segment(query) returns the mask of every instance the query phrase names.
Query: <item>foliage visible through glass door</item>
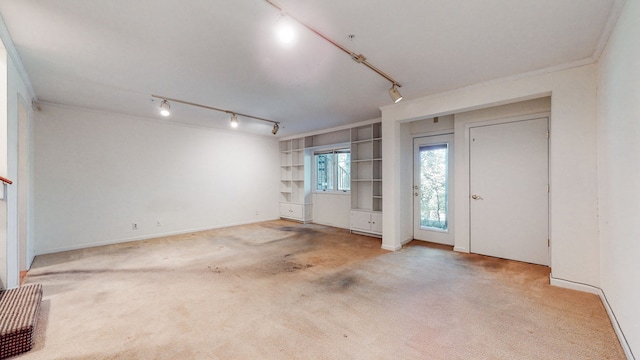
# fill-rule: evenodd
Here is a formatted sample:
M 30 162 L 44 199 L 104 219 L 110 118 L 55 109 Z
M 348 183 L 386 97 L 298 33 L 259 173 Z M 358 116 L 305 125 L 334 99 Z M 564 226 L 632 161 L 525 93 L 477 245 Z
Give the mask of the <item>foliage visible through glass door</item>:
M 437 145 L 421 146 L 419 151 L 420 169 L 420 181 L 419 185 L 420 203 L 420 223 L 421 227 L 447 231 L 448 227 L 448 144 L 439 144 Z

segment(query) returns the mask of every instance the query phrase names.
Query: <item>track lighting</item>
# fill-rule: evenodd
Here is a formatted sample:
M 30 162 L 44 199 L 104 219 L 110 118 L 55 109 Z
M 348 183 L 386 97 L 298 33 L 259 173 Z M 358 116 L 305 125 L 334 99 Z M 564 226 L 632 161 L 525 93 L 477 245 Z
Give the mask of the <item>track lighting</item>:
M 397 103 L 403 99 L 403 98 L 398 89 L 397 88 L 396 83 L 393 83 L 392 87 L 389 90 L 389 94 L 391 98 L 394 103 Z
M 164 98 L 160 105 L 160 114 L 165 117 L 170 115 L 170 106 L 169 102 L 165 99 Z
M 306 28 L 334 46 L 338 48 L 347 54 L 356 62 L 364 65 L 392 83 L 392 87 L 389 92 L 394 102 L 395 103 L 399 102 L 402 98 L 397 88 L 403 86 L 390 76 L 369 62 L 365 56 L 354 52 L 344 46 L 303 21 L 289 12 L 272 0 L 267 0 L 265 1 L 278 10 L 283 18 L 285 17 L 291 19 Z M 286 36 L 283 37 L 283 33 L 279 30 L 277 33 L 281 41 L 286 42 L 292 41 L 293 35 L 290 31 L 285 32 Z
M 231 114 L 231 118 L 230 123 L 231 127 L 236 128 L 239 126 L 238 116 L 249 118 L 273 124 L 272 134 L 275 135 L 278 131 L 280 122 L 268 119 L 250 115 L 236 112 L 229 110 L 200 104 L 178 99 L 157 95 L 151 95 L 152 98 L 161 99 L 162 101 L 160 105 L 160 111 L 163 116 L 168 116 L 170 113 L 170 106 L 169 101 L 173 101 L 173 102 L 187 105 L 226 113 Z
M 237 128 L 239 124 L 236 114 L 232 114 L 230 122 L 231 127 L 233 128 Z
M 276 28 L 276 34 L 278 39 L 282 44 L 287 46 L 292 45 L 295 41 L 296 36 L 295 31 L 291 22 L 286 16 L 286 13 L 283 12 L 279 21 Z

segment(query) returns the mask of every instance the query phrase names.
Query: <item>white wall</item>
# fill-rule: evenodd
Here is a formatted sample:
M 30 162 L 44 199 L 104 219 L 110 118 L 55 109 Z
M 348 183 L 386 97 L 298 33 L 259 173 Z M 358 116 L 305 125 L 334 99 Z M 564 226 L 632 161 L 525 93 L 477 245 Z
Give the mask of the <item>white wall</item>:
M 51 104 L 43 104 L 35 119 L 35 180 L 36 252 L 40 254 L 204 229 L 268 220 L 278 218 L 279 153 L 277 138 L 249 135 L 236 132 L 173 124 L 170 120 L 138 118 L 59 106 Z M 138 230 L 132 230 L 132 223 L 138 223 Z
M 313 193 L 313 222 L 317 224 L 326 225 L 340 228 L 349 229 L 350 227 L 350 220 L 351 198 L 350 194 L 330 193 Z
M 7 53 L 4 45 L 0 42 L 0 174 L 8 179 L 8 138 L 7 103 Z M 7 200 L 7 185 L 0 182 L 0 194 L 2 198 L 0 201 L 0 289 L 7 288 L 9 259 L 7 251 L 9 234 L 8 235 Z
M 552 107 L 551 118 L 550 163 L 551 188 L 550 221 L 551 226 L 552 276 L 554 280 L 566 280 L 563 285 L 573 284 L 578 288 L 581 283 L 599 287 L 599 248 L 597 226 L 596 138 L 596 65 L 586 65 L 559 71 L 529 74 L 490 82 L 387 106 L 382 108 L 383 136 L 383 191 L 385 198 L 383 210 L 384 218 L 383 249 L 398 249 L 402 242 L 403 218 L 412 216 L 402 202 L 411 201 L 402 197 L 403 174 L 400 165 L 402 161 L 401 123 L 431 117 L 457 113 L 543 97 L 551 95 Z M 456 209 L 462 209 L 461 201 L 467 201 L 462 195 L 456 198 Z M 463 216 L 456 211 L 456 220 Z M 456 235 L 462 231 L 456 227 Z
M 0 88 L 0 174 L 12 180 L 14 184 L 6 186 L 5 200 L 0 200 L 0 287 L 12 288 L 19 286 L 19 269 L 18 216 L 17 203 L 19 186 L 27 187 L 29 194 L 31 190 L 29 177 L 18 180 L 18 104 L 21 99 L 32 99 L 32 92 L 24 73 L 18 70 L 23 68 L 4 24 L 0 17 L 0 38 L 6 47 L 0 46 L 0 68 L 7 70 L 0 75 L 0 82 L 7 85 Z M 31 217 L 31 212 L 27 209 L 27 216 Z M 31 139 L 31 132 L 25 136 Z M 27 125 L 28 131 L 32 130 Z
M 599 94 L 598 151 L 599 211 L 602 288 L 629 345 L 637 357 L 640 352 L 640 165 L 640 49 L 638 38 L 640 31 L 640 1 L 627 1 L 626 5 L 599 63 Z

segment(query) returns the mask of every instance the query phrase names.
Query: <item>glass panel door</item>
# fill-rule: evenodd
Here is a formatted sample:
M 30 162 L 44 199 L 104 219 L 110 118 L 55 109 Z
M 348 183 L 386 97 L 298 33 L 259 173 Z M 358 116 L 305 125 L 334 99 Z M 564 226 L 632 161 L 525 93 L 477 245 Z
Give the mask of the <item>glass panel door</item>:
M 414 139 L 414 184 L 413 188 L 414 206 L 414 239 L 450 245 L 454 244 L 453 230 L 453 135 L 439 135 L 418 138 Z

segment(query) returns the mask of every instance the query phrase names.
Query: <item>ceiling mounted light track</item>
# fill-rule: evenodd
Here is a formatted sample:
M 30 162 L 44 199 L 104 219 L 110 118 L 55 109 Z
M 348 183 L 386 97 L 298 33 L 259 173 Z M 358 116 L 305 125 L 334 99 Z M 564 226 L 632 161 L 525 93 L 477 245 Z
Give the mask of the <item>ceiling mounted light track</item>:
M 241 113 L 229 110 L 200 104 L 178 99 L 157 95 L 152 94 L 151 96 L 152 98 L 161 99 L 162 101 L 160 105 L 160 111 L 163 116 L 167 116 L 169 115 L 170 106 L 169 102 L 173 102 L 206 109 L 226 113 L 231 115 L 231 126 L 235 128 L 239 126 L 238 116 L 240 116 L 274 124 L 272 132 L 275 136 L 278 130 L 280 122 L 264 118 Z M 165 115 L 164 111 L 166 111 L 166 115 Z
M 395 104 L 396 103 L 403 99 L 397 88 L 402 86 L 400 83 L 384 72 L 367 61 L 367 58 L 361 54 L 357 54 L 336 41 L 330 38 L 290 13 L 272 0 L 265 0 L 271 5 L 285 15 L 292 19 L 312 32 L 349 55 L 355 62 L 363 64 L 392 83 L 392 87 L 390 91 L 390 95 Z

